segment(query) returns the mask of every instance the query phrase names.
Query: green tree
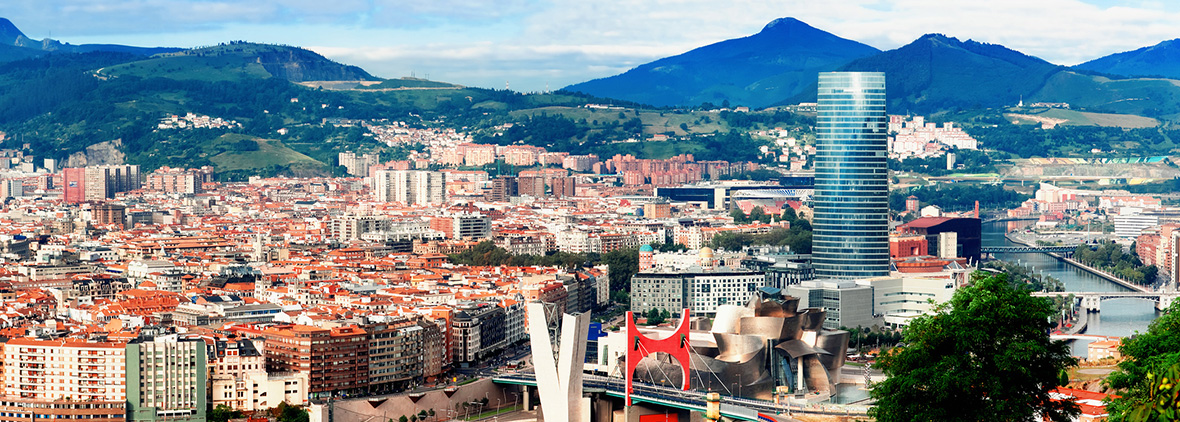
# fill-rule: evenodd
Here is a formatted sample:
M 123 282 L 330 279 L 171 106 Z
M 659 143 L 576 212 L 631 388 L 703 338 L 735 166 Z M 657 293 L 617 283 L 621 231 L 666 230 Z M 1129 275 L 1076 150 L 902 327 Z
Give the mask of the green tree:
M 745 223 L 750 221 L 746 214 L 739 208 L 735 208 L 731 211 L 730 215 L 733 219 L 735 223 Z
M 638 272 L 638 248 L 630 248 L 611 251 L 602 255 L 601 259 L 602 263 L 609 266 L 610 288 L 613 290 L 630 291 L 630 281 L 633 275 Z
M 409 422 L 409 418 L 407 416 L 403 415 L 399 417 L 398 421 L 401 422 Z
M 1053 311 L 1048 300 L 1031 297 L 1027 291 L 1015 289 L 1007 282 L 1006 275 L 978 272 L 972 275 L 972 284 L 957 291 L 949 303 L 939 305 L 933 315 L 916 318 L 904 333 L 904 344 L 879 359 L 877 366 L 889 377 L 873 389 L 872 396 L 878 401 L 869 414 L 880 422 L 905 421 L 1026 421 L 1040 415 L 1054 421 L 1065 421 L 1078 414 L 1078 407 L 1071 402 L 1053 402 L 1048 393 L 1059 385 L 1058 373 L 1076 364 L 1065 342 L 1049 340 L 1048 332 Z
M 660 309 L 652 308 L 645 313 L 645 317 L 649 325 L 658 325 L 666 322 L 665 316 L 667 311 L 663 311 L 662 313 Z
M 244 417 L 244 414 L 225 405 L 217 405 L 215 408 L 208 412 L 207 418 L 209 422 L 225 422 L 231 419 Z
M 769 223 L 771 218 L 770 216 L 766 214 L 762 207 L 754 207 L 751 211 L 748 218 L 750 222 L 756 222 Z
M 794 209 L 788 206 L 785 206 L 781 215 L 779 219 L 793 223 L 798 219 L 798 217 Z
M 1107 386 L 1119 391 L 1120 399 L 1112 399 L 1107 409 L 1110 413 L 1111 422 L 1153 419 L 1137 419 L 1130 416 L 1137 407 L 1143 407 L 1152 397 L 1152 379 L 1159 380 L 1167 369 L 1180 363 L 1180 311 L 1180 301 L 1174 303 L 1158 318 L 1149 325 L 1147 332 L 1123 339 L 1119 349 L 1125 358 L 1119 365 L 1119 369 L 1106 378 Z

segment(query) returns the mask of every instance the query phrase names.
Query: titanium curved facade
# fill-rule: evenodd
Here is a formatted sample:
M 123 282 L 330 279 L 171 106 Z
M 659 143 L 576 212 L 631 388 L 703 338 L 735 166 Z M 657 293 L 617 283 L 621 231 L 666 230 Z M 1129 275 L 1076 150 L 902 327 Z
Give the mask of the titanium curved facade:
M 816 278 L 855 279 L 889 275 L 887 131 L 887 118 L 885 112 L 885 74 L 880 72 L 831 72 L 819 74 L 816 138 L 815 179 L 812 262 Z

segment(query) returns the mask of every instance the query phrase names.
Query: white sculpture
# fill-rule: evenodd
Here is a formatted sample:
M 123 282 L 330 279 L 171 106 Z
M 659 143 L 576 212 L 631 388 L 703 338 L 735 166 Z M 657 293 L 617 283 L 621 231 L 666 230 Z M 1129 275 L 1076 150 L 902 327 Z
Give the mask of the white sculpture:
M 590 314 L 584 313 L 577 315 L 563 314 L 559 347 L 559 356 L 555 362 L 543 304 L 539 303 L 528 303 L 527 313 L 537 388 L 545 421 L 589 422 L 589 404 L 583 398 L 582 371 L 589 328 Z

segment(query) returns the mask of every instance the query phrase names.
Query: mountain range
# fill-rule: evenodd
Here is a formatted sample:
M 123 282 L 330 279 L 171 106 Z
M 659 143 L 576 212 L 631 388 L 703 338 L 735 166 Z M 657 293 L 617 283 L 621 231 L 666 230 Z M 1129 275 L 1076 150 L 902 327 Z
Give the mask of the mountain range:
M 1017 103 L 1022 98 L 1033 98 L 1049 77 L 1063 69 L 1046 61 L 997 45 L 981 43 L 969 40 L 965 41 L 939 34 L 928 34 L 904 46 L 868 57 L 857 59 L 832 70 L 845 71 L 873 71 L 886 73 L 888 108 L 897 112 L 913 111 L 917 112 L 983 106 L 990 107 Z M 815 101 L 815 82 L 796 97 L 792 98 L 793 102 Z
M 4 62 L 33 57 L 53 52 L 74 53 L 97 52 L 116 52 L 147 56 L 162 53 L 181 51 L 181 48 L 159 47 L 138 47 L 110 44 L 92 44 L 72 45 L 47 38 L 40 40 L 30 39 L 9 20 L 5 18 L 0 18 L 0 50 L 0 62 Z
M 765 106 L 793 96 L 815 81 L 818 72 L 833 69 L 853 60 L 881 53 L 878 49 L 819 30 L 793 18 L 781 18 L 768 23 L 759 33 L 741 38 L 723 41 L 639 66 L 622 74 L 572 85 L 564 89 L 659 106 L 697 105 L 705 102 Z
M 881 71 L 887 74 L 887 93 L 891 110 L 926 113 L 943 110 L 1014 105 L 1020 101 L 1065 102 L 1102 111 L 1146 114 L 1155 117 L 1173 118 L 1180 115 L 1180 106 L 1173 97 L 1180 94 L 1173 84 L 1152 82 L 1147 77 L 1180 78 L 1180 40 L 1166 41 L 1158 45 L 1103 57 L 1072 68 L 1056 65 L 1005 47 L 930 33 L 904 46 L 883 52 L 858 42 L 844 39 L 788 17 L 773 21 L 756 35 L 724 41 L 639 66 L 621 74 L 572 85 L 565 90 L 656 105 L 697 106 L 704 102 L 762 107 L 814 100 L 816 73 L 824 71 Z
M 1162 77 L 1180 79 L 1180 39 L 1171 39 L 1155 45 L 1134 50 L 1110 55 L 1074 66 L 1079 69 L 1087 70 L 1116 75 L 1132 77 Z
M 191 49 L 92 44 L 78 45 L 28 38 L 8 20 L 0 18 L 0 147 L 28 149 L 38 156 L 73 160 L 98 144 L 115 145 L 126 161 L 146 166 L 215 165 L 222 171 L 329 172 L 337 152 L 372 145 L 357 128 L 324 126 L 325 119 L 383 119 L 392 116 L 415 116 L 468 128 L 491 128 L 529 116 L 541 144 L 578 145 L 608 155 L 620 149 L 612 142 L 635 133 L 687 136 L 729 131 L 738 121 L 704 111 L 645 110 L 644 104 L 679 107 L 703 104 L 761 107 L 814 101 L 816 74 L 822 71 L 885 71 L 889 113 L 923 113 L 1008 107 L 1020 101 L 1066 103 L 1080 110 L 1146 116 L 1173 122 L 1180 121 L 1180 81 L 1138 75 L 1168 75 L 1172 42 L 1104 58 L 1071 69 L 1000 46 L 931 33 L 895 50 L 884 51 L 830 34 L 789 17 L 773 21 L 755 35 L 713 44 L 637 67 L 623 74 L 578 84 L 552 94 L 527 95 L 414 79 L 381 80 L 358 67 L 338 63 L 299 47 L 236 42 Z M 239 121 L 243 127 L 231 135 L 216 131 L 166 132 L 153 130 L 161 116 L 191 113 Z M 636 143 L 633 153 L 646 156 L 666 156 L 724 148 L 707 145 Z M 613 101 L 629 111 L 604 115 L 576 106 Z M 806 118 L 789 113 L 764 113 L 757 118 L 789 119 Z M 993 110 L 989 118 L 1002 123 L 1007 110 Z

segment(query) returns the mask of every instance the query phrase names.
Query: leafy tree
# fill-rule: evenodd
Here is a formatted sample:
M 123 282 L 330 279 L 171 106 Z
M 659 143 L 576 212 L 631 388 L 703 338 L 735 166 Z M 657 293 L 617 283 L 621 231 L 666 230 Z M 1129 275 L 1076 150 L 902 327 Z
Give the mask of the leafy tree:
M 739 208 L 735 208 L 729 213 L 735 223 L 746 223 L 750 221 L 746 214 Z
M 638 272 L 638 249 L 633 248 L 614 250 L 602 255 L 601 262 L 609 266 L 610 286 L 611 290 L 618 290 L 630 292 L 630 281 L 633 275 Z
M 1014 208 L 1031 197 L 1017 192 L 1005 189 L 1001 186 L 989 185 L 974 185 L 955 184 L 922 188 L 910 191 L 900 190 L 891 191 L 889 195 L 890 210 L 901 211 L 905 210 L 906 198 L 911 195 L 916 196 L 922 205 L 936 205 L 946 210 L 968 210 L 974 208 L 974 202 L 978 199 L 981 208 L 990 209 L 999 209 Z
M 1168 369 L 1180 363 L 1180 302 L 1175 302 L 1150 324 L 1146 333 L 1140 333 L 1135 336 L 1124 338 L 1119 348 L 1125 359 L 1118 364 L 1118 370 L 1107 377 L 1106 382 L 1107 386 L 1118 391 L 1121 398 L 1113 399 L 1107 407 L 1111 421 L 1160 420 L 1166 419 L 1141 419 L 1132 417 L 1133 412 L 1147 404 L 1149 399 L 1159 400 L 1154 394 L 1158 384 L 1155 380 L 1161 381 Z
M 230 419 L 243 418 L 244 414 L 225 405 L 217 405 L 215 408 L 208 412 L 207 418 L 209 422 L 225 422 Z
M 749 215 L 749 220 L 752 222 L 756 222 L 769 223 L 771 219 L 771 216 L 767 215 L 764 210 L 760 207 L 754 207 L 751 211 Z
M 398 421 L 401 422 L 409 422 L 409 418 L 407 416 L 403 415 L 399 417 Z
M 1147 387 L 1147 397 L 1140 398 L 1130 406 L 1130 414 L 1128 419 L 1134 421 L 1174 421 L 1180 419 L 1180 365 L 1174 365 L 1162 372 L 1149 372 L 1144 383 Z
M 871 391 L 877 405 L 869 412 L 879 422 L 926 420 L 951 421 L 1024 421 L 1042 417 L 1055 421 L 1067 421 L 1080 412 L 1073 402 L 1053 402 L 1048 393 L 1059 385 L 1059 372 L 1076 364 L 1065 342 L 1050 340 L 1047 333 L 1051 326 L 1048 320 L 1053 311 L 1048 300 L 1031 297 L 1028 292 L 1012 288 L 1003 274 L 994 275 L 978 272 L 972 275 L 972 284 L 957 291 L 949 303 L 937 306 L 935 314 L 916 318 L 904 333 L 904 344 L 881 357 L 876 365 L 889 377 Z
M 1127 281 L 1138 284 L 1150 284 L 1155 282 L 1158 270 L 1155 266 L 1146 265 L 1133 253 L 1125 253 L 1122 246 L 1112 242 L 1105 242 L 1101 246 L 1093 247 L 1086 245 L 1078 245 L 1073 258 L 1087 265 L 1103 269 Z
M 645 312 L 645 317 L 649 325 L 658 325 L 667 321 L 665 315 L 667 311 L 660 312 L 663 310 L 652 308 Z

